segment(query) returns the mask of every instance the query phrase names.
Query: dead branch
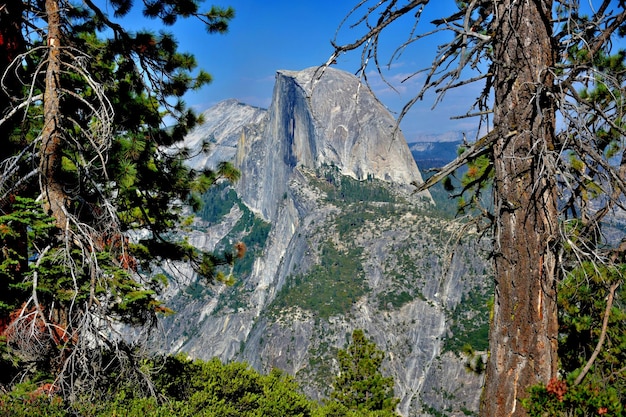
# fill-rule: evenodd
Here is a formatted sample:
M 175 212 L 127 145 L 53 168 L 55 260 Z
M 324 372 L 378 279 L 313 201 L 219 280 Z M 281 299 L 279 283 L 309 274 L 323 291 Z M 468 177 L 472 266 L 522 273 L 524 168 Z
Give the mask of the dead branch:
M 583 368 L 581 372 L 574 381 L 574 385 L 579 385 L 591 368 L 594 362 L 602 349 L 602 346 L 606 337 L 610 312 L 613 303 L 615 292 L 621 283 L 620 281 L 614 283 L 610 286 L 607 298 L 607 302 L 604 314 L 600 336 L 595 348 L 591 356 Z
M 492 131 L 478 140 L 468 148 L 458 157 L 453 161 L 449 163 L 438 171 L 435 175 L 431 176 L 427 181 L 421 184 L 413 183 L 413 185 L 417 187 L 414 193 L 418 193 L 428 189 L 459 168 L 476 157 L 481 152 L 492 145 L 492 144 L 497 138 L 495 131 Z M 517 130 L 508 133 L 506 137 L 512 137 L 518 134 Z

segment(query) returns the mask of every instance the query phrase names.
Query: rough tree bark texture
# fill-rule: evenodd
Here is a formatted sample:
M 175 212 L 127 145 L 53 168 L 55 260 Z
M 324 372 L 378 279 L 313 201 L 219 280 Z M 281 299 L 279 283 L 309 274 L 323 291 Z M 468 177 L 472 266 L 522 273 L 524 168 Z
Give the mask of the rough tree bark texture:
M 552 43 L 551 0 L 520 1 L 506 0 L 495 2 L 497 31 L 494 35 L 494 56 L 495 110 L 493 122 L 499 138 L 494 146 L 495 180 L 494 194 L 496 223 L 495 236 L 495 301 L 490 333 L 490 355 L 487 366 L 486 383 L 481 404 L 481 415 L 491 417 L 526 416 L 519 399 L 525 396 L 527 387 L 540 382 L 546 383 L 556 375 L 557 364 L 556 250 L 554 245 L 558 232 L 555 182 L 545 164 L 552 149 L 555 136 L 555 109 L 549 92 L 554 80 L 551 71 L 555 62 L 554 49 Z
M 48 60 L 45 81 L 44 104 L 44 124 L 42 132 L 42 141 L 40 151 L 40 180 L 47 211 L 55 218 L 57 226 L 63 231 L 66 227 L 67 219 L 65 205 L 65 195 L 62 185 L 57 180 L 61 165 L 62 137 L 59 93 L 60 89 L 61 55 L 61 37 L 60 14 L 58 0 L 46 0 L 45 4 L 48 21 Z

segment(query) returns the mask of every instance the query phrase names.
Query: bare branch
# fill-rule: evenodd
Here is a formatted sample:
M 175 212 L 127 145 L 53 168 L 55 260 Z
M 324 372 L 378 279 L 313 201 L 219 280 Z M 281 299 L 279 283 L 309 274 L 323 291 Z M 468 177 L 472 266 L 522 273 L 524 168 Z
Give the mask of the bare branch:
M 11 109 L 4 117 L 0 119 L 0 125 L 4 124 L 8 120 L 14 116 L 18 112 L 29 106 L 34 102 L 39 101 L 43 98 L 42 94 L 30 97 L 23 101 L 19 104 Z
M 413 0 L 399 9 L 392 8 L 394 7 L 396 2 L 392 1 L 381 14 L 381 16 L 375 27 L 367 26 L 370 27 L 370 31 L 354 42 L 346 45 L 338 45 L 336 42 L 336 38 L 331 42 L 335 49 L 335 54 L 337 54 L 357 49 L 373 38 L 376 38 L 381 31 L 402 16 L 419 6 L 428 4 L 429 0 Z M 364 0 L 349 12 L 349 16 L 356 12 L 365 2 Z M 358 22 L 367 21 L 367 17 L 371 14 L 372 10 L 371 8 L 361 18 Z M 386 0 L 382 0 L 377 6 L 384 3 Z
M 494 130 L 478 140 L 468 148 L 457 158 L 442 168 L 425 182 L 421 184 L 413 183 L 413 185 L 417 187 L 414 193 L 418 193 L 428 189 L 459 168 L 476 157 L 480 153 L 485 149 L 490 147 L 497 138 Z M 508 133 L 507 137 L 512 137 L 518 134 L 517 130 Z
M 587 374 L 602 349 L 606 336 L 610 313 L 613 303 L 615 292 L 621 283 L 621 280 L 612 284 L 609 289 L 606 306 L 604 313 L 600 336 L 595 348 L 591 356 L 583 368 L 581 372 L 574 381 L 574 385 L 579 385 Z

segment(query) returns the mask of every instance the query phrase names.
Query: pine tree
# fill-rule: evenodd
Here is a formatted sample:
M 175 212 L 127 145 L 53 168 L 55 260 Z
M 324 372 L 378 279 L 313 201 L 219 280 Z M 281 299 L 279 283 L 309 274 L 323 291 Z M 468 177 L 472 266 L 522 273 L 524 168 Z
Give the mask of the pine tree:
M 462 190 L 479 192 L 490 182 L 493 201 L 481 210 L 481 223 L 493 236 L 493 259 L 495 274 L 495 294 L 490 331 L 490 348 L 480 414 L 484 416 L 526 416 L 520 402 L 530 387 L 556 380 L 559 369 L 557 287 L 566 276 L 591 264 L 596 271 L 622 271 L 626 243 L 604 234 L 610 220 L 623 216 L 626 193 L 626 148 L 624 141 L 623 70 L 624 53 L 612 51 L 613 39 L 626 33 L 626 9 L 623 2 L 602 1 L 591 3 L 557 0 L 526 1 L 504 0 L 453 1 L 454 12 L 431 22 L 434 30 L 421 32 L 421 18 L 440 3 L 423 0 L 359 2 L 343 23 L 360 32 L 353 43 L 335 44 L 336 51 L 329 63 L 345 52 L 362 48 L 362 72 L 371 62 L 382 75 L 380 39 L 389 27 L 406 22 L 408 39 L 391 54 L 392 61 L 433 33 L 449 32 L 449 39 L 442 41 L 430 66 L 415 71 L 407 80 L 418 74 L 425 74 L 423 86 L 401 112 L 402 119 L 415 102 L 424 98 L 427 91 L 435 91 L 440 101 L 449 90 L 481 82 L 479 97 L 458 117 L 476 118 L 476 132 L 488 132 L 465 145 L 465 152 L 423 184 L 417 184 L 417 191 L 422 191 L 469 162 L 469 168 Z M 622 285 L 623 274 L 602 284 L 607 289 Z M 479 203 L 479 195 L 473 194 L 463 204 Z M 624 378 L 622 367 L 614 376 Z
M 182 102 L 186 92 L 205 86 L 212 78 L 198 68 L 193 56 L 178 51 L 175 39 L 168 32 L 130 31 L 113 21 L 130 13 L 134 6 L 131 0 L 110 0 L 111 18 L 91 0 L 76 2 L 65 0 L 5 2 L 0 7 L 0 54 L 2 78 L 0 131 L 3 135 L 0 156 L 0 239 L 3 250 L 0 256 L 0 330 L 6 342 L 3 349 L 12 360 L 47 374 L 61 388 L 88 387 L 95 381 L 93 351 L 113 349 L 124 355 L 121 339 L 114 334 L 117 324 L 152 325 L 157 314 L 170 312 L 157 298 L 167 281 L 158 265 L 172 260 L 187 261 L 210 281 L 222 277 L 218 267 L 231 263 L 234 255 L 219 256 L 199 251 L 173 233 L 185 218 L 185 207 L 198 207 L 199 195 L 220 179 L 236 180 L 239 173 L 228 164 L 222 164 L 213 171 L 195 172 L 184 165 L 188 151 L 178 146 L 187 132 L 202 121 Z M 234 10 L 214 7 L 204 14 L 196 0 L 143 1 L 143 15 L 169 26 L 184 17 L 202 20 L 209 33 L 224 33 Z
M 339 373 L 335 378 L 331 398 L 351 410 L 368 411 L 389 411 L 392 416 L 398 401 L 394 396 L 394 382 L 392 377 L 384 377 L 380 370 L 384 357 L 384 352 L 378 349 L 375 343 L 367 339 L 362 329 L 355 329 L 352 334 L 352 340 L 347 349 L 338 351 Z

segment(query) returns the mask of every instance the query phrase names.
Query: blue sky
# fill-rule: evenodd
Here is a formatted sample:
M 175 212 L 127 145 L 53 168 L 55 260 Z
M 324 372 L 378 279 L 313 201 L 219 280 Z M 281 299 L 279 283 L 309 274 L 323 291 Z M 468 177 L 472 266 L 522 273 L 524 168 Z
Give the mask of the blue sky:
M 200 112 L 225 99 L 234 98 L 251 105 L 269 107 L 276 71 L 281 69 L 298 70 L 325 63 L 333 51 L 330 43 L 343 19 L 357 0 L 206 0 L 203 6 L 208 9 L 212 4 L 234 7 L 236 15 L 226 35 L 209 35 L 198 21 L 181 21 L 169 29 L 178 40 L 180 50 L 194 53 L 201 67 L 213 75 L 213 82 L 200 91 L 186 96 L 186 102 Z M 479 85 L 447 94 L 445 101 L 431 111 L 434 99 L 432 95 L 417 104 L 401 125 L 407 141 L 411 142 L 425 135 L 459 131 L 472 132 L 477 128 L 475 119 L 449 120 L 451 116 L 465 113 L 474 100 L 480 87 Z M 397 93 L 371 76 L 372 88 L 380 100 L 396 115 L 420 88 L 424 77 L 418 77 L 402 84 L 398 81 L 410 73 L 429 65 L 436 51 L 434 41 L 428 41 L 412 47 L 393 63 L 393 69 L 385 75 L 396 87 Z M 388 54 L 407 37 L 414 20 L 411 16 L 385 35 L 383 45 Z M 447 16 L 454 5 L 452 0 L 438 0 L 429 5 L 422 17 L 422 30 L 429 30 L 428 22 L 436 17 Z M 353 73 L 358 70 L 361 57 L 359 50 L 340 57 L 336 67 Z M 154 29 L 154 22 L 138 19 L 130 19 L 124 24 L 135 26 L 129 30 Z M 351 41 L 359 34 L 346 28 L 340 32 L 342 40 Z

